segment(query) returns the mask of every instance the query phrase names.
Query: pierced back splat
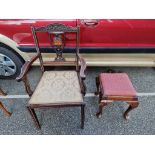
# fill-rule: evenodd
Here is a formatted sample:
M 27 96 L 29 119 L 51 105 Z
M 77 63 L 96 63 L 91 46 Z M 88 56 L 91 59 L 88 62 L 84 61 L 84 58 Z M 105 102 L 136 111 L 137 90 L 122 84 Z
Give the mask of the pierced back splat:
M 39 40 L 37 36 L 37 33 L 40 32 L 48 33 L 49 37 L 50 44 L 51 46 L 54 50 L 56 54 L 55 60 L 50 63 L 50 62 L 47 63 L 53 64 L 55 63 L 60 64 L 66 63 L 65 64 L 69 63 L 68 64 L 72 62 L 70 61 L 66 61 L 64 57 L 63 56 L 63 51 L 66 44 L 66 39 L 65 41 L 66 35 L 66 33 L 76 33 L 76 46 L 75 48 L 76 52 L 75 56 L 75 60 L 74 62 L 72 61 L 76 66 L 77 71 L 79 67 L 78 57 L 79 49 L 79 27 L 77 26 L 78 27 L 67 26 L 63 24 L 55 23 L 54 24 L 50 24 L 44 27 L 39 27 L 37 28 L 33 26 L 31 27 L 34 40 L 36 47 L 37 54 L 38 52 L 40 56 L 39 58 L 41 66 L 42 71 L 44 71 L 44 64 L 46 64 L 46 62 L 43 62 L 43 61 L 39 44 Z

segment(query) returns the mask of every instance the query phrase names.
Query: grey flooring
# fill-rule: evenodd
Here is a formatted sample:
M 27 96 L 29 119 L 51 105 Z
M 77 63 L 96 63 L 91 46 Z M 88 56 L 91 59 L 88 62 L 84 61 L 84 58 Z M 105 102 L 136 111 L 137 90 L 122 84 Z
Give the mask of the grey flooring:
M 109 105 L 104 108 L 102 117 L 99 119 L 96 118 L 95 114 L 97 110 L 97 105 L 98 97 L 85 97 L 86 107 L 86 115 L 85 126 L 84 130 L 80 129 L 80 108 L 45 109 L 37 110 L 37 114 L 40 121 L 42 127 L 41 130 L 36 129 L 28 112 L 26 108 L 25 108 L 29 99 L 1 99 L 6 107 L 13 113 L 11 117 L 6 117 L 0 109 L 0 134 L 22 134 L 26 135 L 29 134 L 31 135 L 36 134 L 43 135 L 41 134 L 60 135 L 108 135 L 120 135 L 151 134 L 155 134 L 155 96 L 143 96 L 139 97 L 140 104 L 138 108 L 134 110 L 130 113 L 130 118 L 128 121 L 124 120 L 122 116 L 123 112 L 127 109 L 128 105 L 123 102 L 115 102 Z M 155 93 L 155 70 L 152 68 L 134 68 L 112 67 L 117 71 L 122 71 L 128 73 L 129 76 L 138 93 Z M 10 94 L 22 95 L 25 94 L 24 88 L 22 83 L 23 82 L 19 83 L 14 80 L 0 80 L 0 84 L 2 88 Z M 103 67 L 88 67 L 87 72 L 87 80 L 86 78 L 87 92 L 92 94 L 95 90 L 95 77 L 101 72 L 107 70 Z M 36 85 L 40 78 L 41 74 L 39 67 L 33 67 L 29 74 L 30 82 L 34 90 Z

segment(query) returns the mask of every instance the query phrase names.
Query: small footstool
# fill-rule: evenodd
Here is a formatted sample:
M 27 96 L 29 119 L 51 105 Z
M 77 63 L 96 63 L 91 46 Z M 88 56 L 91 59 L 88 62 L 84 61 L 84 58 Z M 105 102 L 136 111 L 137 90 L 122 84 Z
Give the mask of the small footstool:
M 124 116 L 125 119 L 128 119 L 128 113 L 139 105 L 137 94 L 127 74 L 125 73 L 101 73 L 96 79 L 97 92 L 95 92 L 95 95 L 99 95 L 99 108 L 97 113 L 96 114 L 97 118 L 101 117 L 102 113 L 102 108 L 108 104 L 108 103 L 112 103 L 114 101 L 126 101 L 129 105 L 128 109 L 125 111 Z

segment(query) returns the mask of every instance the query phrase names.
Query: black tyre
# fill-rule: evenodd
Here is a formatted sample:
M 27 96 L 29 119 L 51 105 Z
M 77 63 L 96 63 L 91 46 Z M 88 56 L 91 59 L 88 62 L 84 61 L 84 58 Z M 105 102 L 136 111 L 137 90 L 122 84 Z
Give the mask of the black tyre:
M 14 79 L 20 74 L 21 68 L 24 62 L 21 57 L 17 55 L 19 54 L 15 54 L 15 52 L 11 50 L 6 48 L 7 47 L 0 47 L 0 78 L 3 79 Z

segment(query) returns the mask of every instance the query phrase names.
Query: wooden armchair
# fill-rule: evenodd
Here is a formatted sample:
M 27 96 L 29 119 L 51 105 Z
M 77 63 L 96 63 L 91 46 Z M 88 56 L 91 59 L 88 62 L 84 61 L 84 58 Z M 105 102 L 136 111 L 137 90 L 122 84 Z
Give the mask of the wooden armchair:
M 47 108 L 52 107 L 50 108 L 63 107 L 81 107 L 81 128 L 84 128 L 84 119 L 85 111 L 84 113 L 85 104 L 83 98 L 86 92 L 86 88 L 84 83 L 85 77 L 84 72 L 86 68 L 86 64 L 84 59 L 80 56 L 79 51 L 79 26 L 75 27 L 67 26 L 62 24 L 54 23 L 56 24 L 51 24 L 46 27 L 41 27 L 37 28 L 33 26 L 31 27 L 32 33 L 36 47 L 37 54 L 31 60 L 26 62 L 21 69 L 21 73 L 17 79 L 17 81 L 24 81 L 26 91 L 30 97 L 30 99 L 27 107 L 34 121 L 37 128 L 40 128 L 40 124 L 34 109 L 37 108 Z M 39 44 L 39 38 L 38 33 L 45 33 L 50 41 L 51 46 L 51 50 L 55 49 L 54 50 L 56 54 L 56 58 L 52 61 L 43 61 L 41 50 Z M 33 62 L 39 58 L 42 76 L 34 92 L 31 90 L 30 85 L 27 78 L 27 74 Z M 63 56 L 63 50 L 65 46 L 66 33 L 74 33 L 76 37 L 75 38 L 76 42 L 75 53 L 75 61 L 67 61 Z M 67 70 L 61 71 L 45 71 L 45 66 L 50 64 L 51 65 L 57 65 L 61 66 L 69 64 L 75 65 L 77 69 L 68 71 Z
M 11 114 L 3 105 L 1 101 L 0 102 L 0 109 L 2 109 L 7 116 L 11 116 Z M 8 94 L 4 93 L 4 92 L 0 87 L 0 96 L 4 96 Z

